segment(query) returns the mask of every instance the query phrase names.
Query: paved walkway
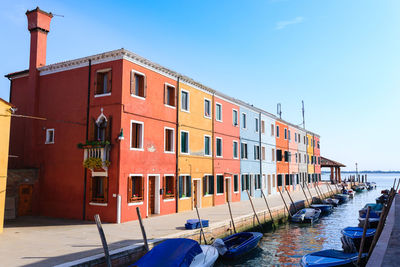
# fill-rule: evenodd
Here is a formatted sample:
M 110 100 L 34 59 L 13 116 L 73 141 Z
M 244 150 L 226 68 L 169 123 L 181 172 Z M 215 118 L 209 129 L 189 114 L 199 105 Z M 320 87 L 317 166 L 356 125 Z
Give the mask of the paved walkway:
M 97 229 L 93 222 L 80 221 L 39 217 L 24 217 L 6 225 L 3 234 L 0 234 L 0 266 L 51 266 L 99 254 L 103 252 Z M 195 210 L 181 213 L 151 217 L 143 220 L 148 239 L 167 238 L 182 233 L 184 224 L 189 218 L 197 218 Z M 111 250 L 143 242 L 138 221 L 119 224 L 103 224 L 104 231 Z M 210 220 L 210 226 L 215 223 L 229 222 L 229 212 L 226 204 L 219 206 L 199 209 L 201 217 Z M 231 203 L 232 211 L 234 218 L 252 214 L 251 206 L 249 201 Z M 272 210 L 284 208 L 282 200 L 279 193 L 267 198 Z M 262 198 L 253 199 L 256 211 L 266 210 L 266 205 Z M 306 199 L 301 191 L 290 193 L 294 201 Z M 326 185 L 319 185 L 323 192 L 328 192 Z M 313 196 L 317 195 L 316 190 L 310 189 Z M 286 201 L 289 202 L 288 195 L 284 193 Z

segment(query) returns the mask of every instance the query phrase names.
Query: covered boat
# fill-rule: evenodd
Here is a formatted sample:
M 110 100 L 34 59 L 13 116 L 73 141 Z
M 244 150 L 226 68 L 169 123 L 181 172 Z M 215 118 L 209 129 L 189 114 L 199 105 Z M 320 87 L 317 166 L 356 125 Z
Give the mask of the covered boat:
M 343 236 L 342 241 L 343 248 L 345 252 L 354 253 L 359 251 L 362 237 L 363 233 L 363 228 L 359 227 L 345 227 L 341 232 Z M 363 252 L 368 252 L 374 236 L 376 231 L 376 229 L 371 229 L 371 228 L 366 230 L 366 238 L 363 250 Z
M 333 206 L 329 204 L 313 204 L 309 206 L 314 209 L 320 209 L 322 214 L 328 214 L 332 212 L 333 208 Z
M 205 267 L 213 266 L 218 257 L 218 250 L 212 246 L 206 245 L 200 245 L 194 240 L 182 238 L 177 238 L 175 239 L 169 239 L 157 245 L 136 262 L 129 266 L 148 267 L 156 266 L 173 267 L 194 267 L 207 266 Z
M 344 192 L 345 195 L 346 193 L 349 197 L 350 198 L 354 198 L 355 193 L 354 190 L 350 189 L 346 189 Z
M 263 235 L 262 233 L 256 232 L 244 232 L 240 233 L 236 233 L 223 239 L 217 239 L 214 243 L 214 247 L 216 247 L 220 255 L 225 259 L 229 260 L 238 258 L 252 250 L 257 247 L 258 244 Z
M 371 217 L 368 219 L 369 225 L 368 223 L 368 228 L 377 228 L 380 218 L 378 217 L 379 218 L 373 217 Z M 360 217 L 358 218 L 359 222 L 358 226 L 360 227 L 364 227 L 364 225 L 366 221 L 366 217 Z M 371 216 L 371 212 L 370 215 Z
M 358 253 L 346 253 L 342 251 L 338 250 L 328 249 L 329 250 L 324 250 L 308 254 L 303 256 L 300 262 L 301 266 L 305 267 L 340 266 L 353 266 L 357 261 Z M 362 253 L 362 259 L 366 259 L 367 253 Z
M 348 201 L 349 197 L 347 194 L 337 194 L 333 197 L 339 200 L 339 204 L 342 204 Z
M 325 204 L 329 204 L 333 206 L 333 207 L 337 207 L 339 203 L 339 199 L 332 198 L 328 198 L 323 201 L 324 203 Z
M 299 211 L 291 217 L 291 221 L 293 222 L 300 223 L 312 223 L 318 220 L 320 216 L 321 212 L 321 210 L 319 209 L 310 208 L 306 208 Z
M 368 207 L 371 207 L 370 214 L 370 216 L 375 218 L 380 217 L 383 208 L 383 204 L 379 203 L 379 204 L 372 203 L 368 203 L 360 210 L 359 211 L 359 216 L 362 217 L 366 217 L 366 215 Z

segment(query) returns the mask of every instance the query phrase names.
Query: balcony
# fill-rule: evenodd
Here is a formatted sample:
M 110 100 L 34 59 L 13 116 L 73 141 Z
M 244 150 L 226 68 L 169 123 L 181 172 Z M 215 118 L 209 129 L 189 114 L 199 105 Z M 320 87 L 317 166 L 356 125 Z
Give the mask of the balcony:
M 84 160 L 83 165 L 92 171 L 92 175 L 107 175 L 109 165 L 110 165 L 109 157 L 111 146 L 108 142 L 86 142 L 86 144 L 78 144 L 78 148 L 84 149 Z

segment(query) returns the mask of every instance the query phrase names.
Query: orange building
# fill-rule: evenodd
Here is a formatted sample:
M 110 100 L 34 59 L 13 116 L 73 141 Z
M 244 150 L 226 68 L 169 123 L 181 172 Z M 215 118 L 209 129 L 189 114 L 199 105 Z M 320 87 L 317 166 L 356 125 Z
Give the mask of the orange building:
M 277 181 L 277 185 L 280 190 L 284 189 L 286 185 L 290 185 L 289 166 L 289 141 L 288 132 L 289 128 L 287 124 L 286 124 L 281 120 L 276 120 L 276 147 Z

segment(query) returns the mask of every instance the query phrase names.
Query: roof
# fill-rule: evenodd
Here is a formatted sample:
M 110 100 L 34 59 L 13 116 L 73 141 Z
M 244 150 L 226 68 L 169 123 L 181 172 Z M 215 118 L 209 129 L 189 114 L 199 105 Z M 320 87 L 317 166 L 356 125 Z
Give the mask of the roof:
M 326 158 L 321 156 L 320 159 L 321 157 L 321 167 L 345 167 L 347 166 L 343 164 Z
M 5 77 L 10 79 L 11 78 L 15 76 L 21 75 L 29 73 L 29 70 L 27 68 L 26 70 L 10 73 L 5 75 Z
M 14 105 L 8 102 L 1 98 L 0 97 L 0 102 L 2 102 L 7 105 L 11 107 L 16 107 Z

